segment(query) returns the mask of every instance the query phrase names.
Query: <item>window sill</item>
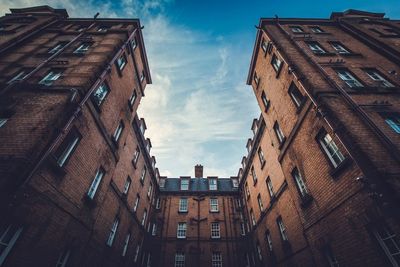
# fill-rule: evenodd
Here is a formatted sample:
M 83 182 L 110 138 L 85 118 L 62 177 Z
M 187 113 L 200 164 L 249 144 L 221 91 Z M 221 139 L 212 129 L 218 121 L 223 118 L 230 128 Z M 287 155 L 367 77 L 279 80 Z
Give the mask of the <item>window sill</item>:
M 90 198 L 87 194 L 86 192 L 83 198 L 83 200 L 87 206 L 92 207 L 96 206 L 96 202 L 94 198 Z
M 137 169 L 137 165 L 135 161 L 133 159 L 131 162 L 134 168 Z
M 253 182 L 253 186 L 257 186 L 256 185 L 258 181 L 259 180 L 254 180 Z
M 219 213 L 220 211 L 219 210 L 215 211 L 210 210 L 209 212 L 212 213 Z
M 338 53 L 338 55 L 346 57 L 362 57 L 362 54 L 360 53 Z
M 211 240 L 216 240 L 217 238 L 217 240 L 222 238 L 220 237 L 210 237 Z
M 268 109 L 269 111 L 270 104 L 270 100 L 267 100 L 267 105 L 264 105 L 264 109 L 267 114 Z
M 332 169 L 329 173 L 332 177 L 336 178 L 346 169 L 351 165 L 352 161 L 350 158 L 345 158 L 339 165 Z
M 300 114 L 300 113 L 304 106 L 306 101 L 306 98 L 304 97 L 301 102 L 299 106 L 298 107 L 295 103 L 296 109 L 297 107 L 296 114 Z
M 177 237 L 178 240 L 186 240 L 186 237 Z
M 49 160 L 49 166 L 53 172 L 60 176 L 65 176 L 67 172 L 66 172 L 65 168 L 64 168 L 67 163 L 66 161 L 63 166 L 60 166 L 57 162 L 57 160 L 55 156 L 54 155 L 50 155 Z
M 178 214 L 187 214 L 188 213 L 187 209 L 186 211 L 182 211 L 178 210 Z
M 310 194 L 306 194 L 306 195 L 301 197 L 301 207 L 303 208 L 307 208 L 313 200 L 313 198 Z
M 266 161 L 264 160 L 261 165 L 261 171 L 263 169 L 266 164 Z
M 284 137 L 280 143 L 279 141 L 279 144 L 278 149 L 282 149 L 283 145 L 284 146 L 286 139 L 286 137 Z
M 329 52 L 324 52 L 326 53 L 313 53 L 314 55 L 319 56 L 325 57 L 330 56 L 337 56 L 337 54 Z

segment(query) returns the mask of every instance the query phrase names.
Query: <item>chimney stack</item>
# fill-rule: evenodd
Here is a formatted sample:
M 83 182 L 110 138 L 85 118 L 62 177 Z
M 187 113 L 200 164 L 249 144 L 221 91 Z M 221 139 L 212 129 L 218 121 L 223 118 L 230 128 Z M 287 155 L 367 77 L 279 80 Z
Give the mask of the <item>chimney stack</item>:
M 199 164 L 198 163 L 195 167 L 195 178 L 202 178 L 203 176 L 203 166 Z

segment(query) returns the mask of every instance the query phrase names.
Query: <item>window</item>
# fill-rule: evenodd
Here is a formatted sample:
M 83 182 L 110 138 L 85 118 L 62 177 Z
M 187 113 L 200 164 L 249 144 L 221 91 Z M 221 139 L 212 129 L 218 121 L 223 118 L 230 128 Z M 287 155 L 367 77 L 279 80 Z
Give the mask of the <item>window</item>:
M 339 267 L 339 263 L 332 251 L 330 247 L 331 246 L 325 246 L 327 247 L 323 248 L 323 254 L 326 260 L 330 267 Z
M 140 152 L 140 150 L 138 146 L 137 146 L 134 154 L 133 161 L 134 165 L 136 165 L 139 158 Z
M 274 54 L 272 57 L 271 63 L 275 71 L 278 73 L 280 72 L 283 62 Z
M 393 87 L 395 86 L 386 79 L 376 70 L 372 69 L 367 69 L 369 70 L 365 70 L 365 71 L 370 78 L 378 84 L 383 87 Z
M 266 183 L 270 197 L 273 198 L 274 196 L 274 191 L 272 183 L 270 177 L 268 176 L 266 180 Z
M 240 232 L 242 236 L 245 236 L 246 234 L 246 229 L 245 224 L 246 223 L 242 222 L 240 224 Z
M 239 184 L 239 183 L 238 179 L 234 178 L 230 180 L 232 180 L 232 185 L 234 188 L 238 188 Z
M 18 72 L 13 76 L 13 78 L 8 81 L 7 84 L 11 84 L 12 83 L 21 81 L 28 75 L 28 71 L 26 70 L 22 70 Z
M 48 53 L 52 54 L 56 53 L 64 48 L 68 43 L 69 42 L 59 42 L 58 44 L 48 51 Z
M 280 235 L 283 241 L 288 241 L 288 239 L 285 226 L 284 225 L 281 217 L 280 216 L 277 220 L 278 227 L 279 229 Z
M 129 100 L 129 104 L 132 108 L 137 97 L 137 93 L 135 89 L 134 89 L 131 96 Z
M 256 225 L 256 222 L 254 214 L 253 209 L 250 210 L 250 215 L 253 227 L 254 226 Z
M 91 199 L 93 199 L 97 191 L 99 185 L 104 175 L 104 170 L 100 167 L 97 171 L 95 176 L 87 193 L 87 196 Z
M 161 207 L 161 199 L 159 198 L 157 198 L 156 203 L 156 209 L 160 209 Z
M 153 185 L 150 181 L 149 189 L 148 187 L 147 197 L 150 198 L 151 198 L 153 186 Z
M 130 233 L 128 233 L 125 239 L 124 243 L 123 252 L 122 250 L 122 254 L 123 258 L 125 256 L 129 245 L 130 237 L 131 236 Z
M 94 103 L 98 106 L 100 106 L 103 102 L 106 97 L 110 91 L 110 90 L 107 84 L 106 83 L 102 83 L 101 85 L 97 87 L 95 91 L 93 92 L 92 97 Z
M 82 25 L 78 25 L 76 29 L 78 32 L 81 32 L 85 30 L 86 28 L 86 27 Z
M 216 198 L 210 198 L 210 211 L 213 212 L 218 212 L 219 210 L 218 203 L 218 199 Z
M 136 38 L 133 38 L 131 41 L 132 49 L 134 50 L 137 46 Z
M 209 178 L 209 190 L 217 190 L 217 178 Z
M 390 229 L 384 224 L 376 225 L 373 229 L 373 234 L 377 240 L 382 249 L 386 255 L 392 266 L 400 266 L 400 244 L 398 236 Z
M 320 27 L 316 26 L 311 26 L 310 28 L 313 33 L 324 33 L 324 32 Z
M 8 119 L 9 118 L 0 118 L 0 129 L 2 127 L 7 123 Z
M 261 146 L 258 150 L 258 155 L 261 166 L 263 166 L 265 164 L 265 160 L 263 150 L 262 152 Z
M 54 155 L 56 159 L 56 162 L 59 167 L 63 167 L 66 163 L 76 148 L 81 138 L 81 136 L 76 129 L 72 129 L 68 134 L 63 141 L 56 150 Z
M 337 73 L 341 80 L 342 79 L 350 88 L 364 87 L 361 82 L 358 81 L 349 71 L 345 70 L 336 70 Z
M 117 64 L 119 71 L 122 71 L 125 66 L 127 62 L 125 54 L 122 54 L 117 60 Z
M 297 108 L 300 108 L 301 104 L 302 105 L 304 97 L 303 95 L 295 84 L 292 82 L 289 88 L 289 94 L 293 102 Z
M 61 70 L 53 69 L 48 72 L 45 77 L 42 78 L 39 83 L 40 84 L 48 86 L 52 85 L 54 81 L 55 81 L 61 77 L 63 71 Z
M 400 134 L 400 115 L 397 113 L 385 113 L 381 115 L 383 116 L 385 121 L 396 133 Z M 1 121 L 0 123 L 0 128 L 1 126 Z
M 74 49 L 76 50 L 72 53 L 77 54 L 83 54 L 87 52 L 91 46 L 92 44 L 88 42 L 86 42 L 82 43 L 77 49 Z
M 277 138 L 280 144 L 281 144 L 285 141 L 285 137 L 277 121 L 274 124 L 273 128 Z
M 220 226 L 219 222 L 212 222 L 211 225 L 211 238 L 220 238 Z
M 127 195 L 128 194 L 131 183 L 131 178 L 128 176 L 126 180 L 124 185 L 123 194 Z
M 182 252 L 177 252 L 175 255 L 175 265 L 173 266 L 178 267 L 184 267 L 185 265 L 185 254 Z
M 64 250 L 59 257 L 57 263 L 56 262 L 56 267 L 65 267 L 67 266 L 70 255 L 71 254 L 69 249 L 65 250 Z M 0 263 L 1 265 L 1 260 Z
M 1 229 L 0 236 L 0 264 L 1 266 L 4 262 L 7 256 L 11 251 L 16 242 L 20 235 L 23 229 L 22 227 L 18 227 L 14 225 L 9 225 L 4 228 Z
M 143 185 L 144 182 L 147 170 L 146 167 L 143 167 L 140 178 L 140 181 Z
M 104 25 L 100 25 L 102 26 L 99 26 L 97 31 L 100 32 L 107 32 L 108 29 L 110 29 L 110 26 Z
M 140 249 L 140 245 L 138 244 L 136 248 L 134 258 L 134 262 L 137 262 L 139 255 Z
M 326 132 L 322 132 L 318 138 L 323 150 L 328 157 L 334 168 L 335 167 L 336 168 L 339 164 L 343 162 L 345 158 L 339 149 L 337 145 L 330 135 Z
M 267 110 L 269 106 L 270 102 L 267 98 L 265 92 L 263 91 L 261 95 L 261 99 L 264 106 L 264 109 Z
M 294 33 L 302 33 L 304 32 L 302 28 L 299 26 L 290 26 L 291 31 Z
M 115 130 L 113 136 L 113 140 L 117 143 L 119 139 L 121 136 L 121 134 L 124 128 L 124 124 L 121 120 L 118 126 Z
M 254 74 L 254 80 L 256 85 L 258 86 L 260 79 L 257 75 L 256 71 Z
M 179 203 L 179 212 L 187 212 L 188 210 L 188 199 L 186 198 L 180 198 Z
M 318 44 L 320 43 L 314 42 L 307 42 L 307 44 L 311 50 L 314 54 L 324 54 L 327 52 Z
M 180 222 L 179 224 L 178 222 L 177 233 L 177 238 L 186 238 L 186 227 L 187 227 L 185 222 Z
M 119 219 L 117 218 L 116 217 L 111 228 L 109 236 L 107 241 L 107 245 L 111 247 L 114 241 L 119 224 Z
M 260 194 L 258 194 L 257 199 L 258 204 L 260 211 L 261 212 L 265 211 L 264 210 L 262 199 Z
M 157 234 L 157 224 L 155 223 L 153 223 L 152 228 L 152 236 L 156 236 Z
M 180 183 L 180 190 L 189 190 L 189 179 L 187 178 L 181 178 Z
M 139 204 L 140 199 L 140 195 L 139 197 L 138 193 L 134 204 L 133 211 L 136 212 Z
M 222 267 L 222 256 L 221 252 L 212 252 L 212 267 Z
M 300 173 L 297 168 L 294 168 L 292 172 L 292 175 L 295 181 L 296 186 L 298 191 L 299 192 L 301 197 L 304 198 L 308 197 L 308 190 L 302 177 Z
M 263 51 L 266 53 L 268 49 L 268 45 L 266 41 L 264 40 L 262 40 L 261 46 Z
M 331 42 L 331 45 L 335 50 L 336 51 L 340 54 L 350 54 L 350 51 L 343 45 L 339 42 Z
M 268 229 L 265 233 L 265 238 L 267 242 L 269 251 L 272 252 L 273 250 L 273 248 L 271 236 L 269 231 Z
M 257 176 L 254 168 L 252 165 L 251 172 L 252 178 L 255 185 L 257 182 Z
M 144 70 L 142 70 L 140 78 L 140 81 L 143 82 L 145 78 L 145 75 Z
M 245 185 L 246 197 L 249 198 L 250 197 L 250 193 L 249 188 L 247 183 L 247 181 Z
M 262 253 L 261 248 L 259 242 L 257 242 L 256 247 L 258 256 L 260 261 L 262 261 Z
M 141 223 L 142 226 L 144 226 L 146 222 L 147 214 L 147 209 L 145 209 L 143 215 Z

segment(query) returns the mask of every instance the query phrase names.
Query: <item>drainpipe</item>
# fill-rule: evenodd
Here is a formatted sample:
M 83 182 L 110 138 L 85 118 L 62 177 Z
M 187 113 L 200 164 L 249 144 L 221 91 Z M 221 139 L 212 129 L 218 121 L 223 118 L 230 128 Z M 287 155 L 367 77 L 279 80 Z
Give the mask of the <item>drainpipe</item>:
M 111 60 L 104 71 L 102 72 L 100 76 L 87 92 L 76 108 L 75 110 L 66 123 L 56 138 L 54 139 L 35 165 L 34 166 L 21 186 L 21 188 L 27 185 L 34 174 L 50 154 L 54 148 L 55 148 L 59 141 L 61 141 L 71 125 L 81 112 L 83 107 L 90 97 L 93 92 L 100 84 L 111 69 L 112 66 L 119 56 L 121 50 L 123 50 L 126 45 L 128 45 L 131 39 L 136 33 L 137 29 L 135 29 L 121 47 Z
M 196 254 L 197 262 L 196 266 L 201 267 L 201 257 L 200 238 L 200 223 L 208 218 L 205 218 L 201 219 L 200 207 L 201 201 L 205 200 L 204 196 L 200 195 L 198 197 L 194 197 L 193 200 L 197 201 L 198 205 L 197 216 L 198 217 L 193 219 L 197 224 L 197 237 L 196 241 L 197 245 L 197 250 Z

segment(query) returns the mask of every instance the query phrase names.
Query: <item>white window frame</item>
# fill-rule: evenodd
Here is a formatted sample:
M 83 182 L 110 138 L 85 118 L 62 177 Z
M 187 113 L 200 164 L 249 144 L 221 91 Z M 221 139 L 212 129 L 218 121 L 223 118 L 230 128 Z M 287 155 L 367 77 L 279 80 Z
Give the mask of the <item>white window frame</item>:
M 154 222 L 152 225 L 152 236 L 156 236 L 157 234 L 157 223 Z
M 2 127 L 7 123 L 8 119 L 9 118 L 0 118 L 0 129 Z
M 137 197 L 136 197 L 133 209 L 134 212 L 136 212 L 139 205 L 140 200 L 140 196 L 138 194 Z
M 149 189 L 148 187 L 147 197 L 150 198 L 151 198 L 152 193 L 153 189 L 153 185 L 150 181 Z
M 299 171 L 297 167 L 295 167 L 292 172 L 292 175 L 295 181 L 296 185 L 297 188 L 299 192 L 301 197 L 303 198 L 307 197 L 309 193 L 306 185 L 302 176 Z
M 6 259 L 7 256 L 11 251 L 16 242 L 21 234 L 23 230 L 23 227 L 18 227 L 11 224 L 4 229 L 5 230 L 1 233 L 0 240 L 0 246 L 3 247 L 3 248 L 0 255 L 0 266 L 3 264 Z M 13 234 L 9 235 L 10 231 Z M 9 239 L 8 240 L 5 238 L 9 237 Z
M 240 225 L 240 234 L 243 236 L 247 235 L 246 234 L 246 226 L 244 222 L 241 222 Z
M 319 136 L 319 142 L 323 149 L 323 150 L 328 157 L 334 168 L 335 168 L 345 160 L 345 156 L 343 155 L 335 142 L 329 133 L 324 133 Z
M 335 50 L 336 51 L 340 54 L 350 54 L 350 51 L 347 49 L 341 44 L 337 42 L 332 42 L 331 45 Z
M 145 166 L 144 166 L 141 173 L 140 180 L 141 183 L 144 183 L 145 178 L 147 170 Z
M 109 236 L 106 243 L 107 245 L 107 246 L 111 247 L 115 239 L 116 234 L 118 229 L 119 223 L 119 218 L 117 218 L 119 217 L 115 218 L 109 234 Z
M 132 108 L 136 100 L 137 96 L 137 94 L 136 89 L 133 89 L 133 91 L 129 99 L 129 103 Z
M 222 261 L 222 253 L 220 252 L 212 252 L 212 267 L 222 267 L 223 262 Z
M 269 231 L 267 230 L 265 235 L 268 246 L 269 251 L 271 252 L 273 251 L 273 247 L 271 235 Z
M 354 88 L 360 88 L 364 87 L 364 85 L 348 71 L 339 69 L 340 70 L 336 70 L 337 73 L 340 79 L 344 81 L 349 87 Z
M 324 33 L 324 32 L 320 27 L 316 26 L 311 26 L 310 28 L 313 33 Z
M 264 210 L 264 207 L 262 201 L 261 195 L 259 194 L 258 193 L 257 200 L 260 211 L 261 212 L 265 211 Z
M 141 248 L 139 244 L 136 246 L 136 247 L 134 259 L 134 262 L 137 262 L 139 255 L 140 251 L 140 247 Z
M 391 83 L 385 78 L 377 71 L 376 70 L 368 69 L 370 70 L 365 70 L 366 74 L 374 81 L 378 82 L 379 83 L 384 87 L 388 88 L 395 87 L 392 83 Z
M 260 261 L 262 261 L 262 257 L 263 259 L 262 254 L 261 248 L 259 243 L 257 243 L 256 246 L 257 251 L 258 255 Z
M 218 178 L 209 178 L 209 190 L 213 191 L 218 190 L 217 179 Z
M 245 185 L 246 197 L 249 198 L 250 196 L 250 192 L 249 187 L 247 181 Z
M 68 261 L 71 253 L 72 252 L 68 249 L 69 250 L 64 250 L 60 255 L 56 264 L 56 267 L 63 267 L 67 266 Z
M 188 212 L 188 198 L 180 198 L 179 201 L 179 212 Z
M 83 42 L 79 47 L 75 49 L 73 53 L 76 54 L 82 54 L 86 53 L 89 49 L 91 47 L 92 43 L 87 42 Z
M 68 144 L 60 154 L 57 159 L 57 165 L 62 168 L 70 157 L 73 151 L 76 147 L 81 138 L 81 137 L 78 132 L 74 131 L 76 130 L 71 130 L 67 136 L 65 137 L 68 138 L 69 138 L 70 135 L 73 135 L 73 138 L 69 140 L 68 139 Z M 60 144 L 62 145 L 65 140 L 64 138 L 64 141 Z
M 218 198 L 210 198 L 210 212 L 219 212 L 219 207 Z
M 256 184 L 258 179 L 255 171 L 254 166 L 252 166 L 251 169 L 251 173 L 254 184 Z
M 315 42 L 308 42 L 307 44 L 311 51 L 315 54 L 325 54 L 326 52 L 319 43 Z
M 131 179 L 128 175 L 127 177 L 124 185 L 123 194 L 127 195 L 129 191 L 131 183 Z
M 103 103 L 110 91 L 110 89 L 106 83 L 104 82 L 101 84 L 100 84 L 92 94 L 92 97 L 95 103 L 98 107 L 100 107 L 102 103 Z
M 390 126 L 393 131 L 399 134 L 400 134 L 400 114 L 394 113 L 390 113 L 392 114 L 384 114 L 384 119 L 386 123 Z M 0 126 L 1 128 L 1 123 Z
M 52 85 L 54 81 L 58 80 L 62 75 L 63 71 L 62 70 L 58 70 L 52 69 L 54 70 L 50 70 L 39 82 L 39 84 L 48 86 Z
M 117 127 L 114 132 L 113 137 L 114 141 L 117 142 L 118 142 L 122 134 L 124 127 L 124 123 L 121 121 L 120 121 Z
M 141 223 L 142 226 L 145 226 L 146 221 L 147 217 L 147 209 L 144 209 L 144 210 Z
M 276 120 L 273 127 L 273 128 L 276 136 L 278 140 L 278 141 L 281 145 L 285 140 L 285 136 L 278 122 Z
M 122 253 L 122 255 L 124 258 L 126 254 L 128 249 L 130 238 L 131 234 L 129 232 L 125 238 L 123 250 Z
M 95 177 L 94 177 L 90 186 L 87 193 L 87 197 L 92 200 L 93 200 L 97 192 L 99 186 L 105 174 L 105 172 L 103 168 L 101 166 L 96 172 Z
M 392 266 L 396 267 L 400 266 L 400 262 L 394 257 L 397 256 L 400 254 L 400 245 L 397 241 L 396 238 L 396 234 L 392 231 L 386 226 L 386 225 L 382 224 L 381 225 L 374 227 L 372 232 L 388 259 L 392 265 Z M 389 242 L 391 243 L 391 247 L 395 249 L 395 251 L 390 251 L 390 247 L 386 244 Z M 380 229 L 377 228 L 379 227 Z
M 283 241 L 288 241 L 288 239 L 286 229 L 284 224 L 282 218 L 278 218 L 277 221 L 278 226 L 280 235 Z
M 218 222 L 212 222 L 211 225 L 211 238 L 216 239 L 220 238 L 221 237 L 220 232 L 220 223 Z
M 185 253 L 181 252 L 176 252 L 175 255 L 175 260 L 174 267 L 185 267 Z
M 254 213 L 254 212 L 251 208 L 250 213 L 250 215 L 253 227 L 254 226 L 255 226 L 257 222 L 256 221 Z
M 188 178 L 181 178 L 180 183 L 180 190 L 186 191 L 189 190 L 190 179 Z
M 273 198 L 275 195 L 272 182 L 270 177 L 268 176 L 266 180 L 266 183 L 270 197 Z
M 17 81 L 21 81 L 25 79 L 25 78 L 28 74 L 26 70 L 21 70 L 8 81 L 7 84 L 9 84 L 13 83 Z
M 297 108 L 300 108 L 303 102 L 304 97 L 302 93 L 300 91 L 298 87 L 293 83 L 292 83 L 289 88 L 289 94 L 294 103 Z
M 140 150 L 138 146 L 137 147 L 134 154 L 133 161 L 135 165 L 137 164 L 140 154 Z
M 53 54 L 57 53 L 57 52 L 65 47 L 68 43 L 69 42 L 60 42 L 50 50 L 48 52 L 49 54 Z
M 119 71 L 122 71 L 126 65 L 127 63 L 127 59 L 124 53 L 119 57 L 118 56 L 117 63 L 117 64 Z
M 304 30 L 299 26 L 290 26 L 291 31 L 294 33 L 304 33 Z
M 160 209 L 161 207 L 161 198 L 158 197 L 156 200 L 156 209 Z
M 177 226 L 177 237 L 178 239 L 182 239 L 186 238 L 187 225 L 186 222 L 179 222 Z
M 283 62 L 275 53 L 272 57 L 271 63 L 274 69 L 277 73 L 281 70 Z

